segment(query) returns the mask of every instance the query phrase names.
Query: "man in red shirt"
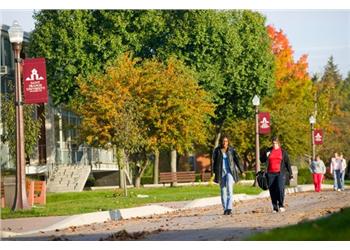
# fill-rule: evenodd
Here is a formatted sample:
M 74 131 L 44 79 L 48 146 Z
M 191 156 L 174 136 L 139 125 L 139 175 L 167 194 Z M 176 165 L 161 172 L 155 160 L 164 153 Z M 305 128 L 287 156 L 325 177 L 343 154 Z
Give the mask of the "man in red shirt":
M 294 178 L 293 177 L 289 159 L 287 152 L 283 149 L 281 147 L 278 137 L 274 136 L 272 139 L 273 146 L 267 150 L 266 154 L 262 154 L 261 161 L 262 163 L 267 162 L 267 173 L 269 190 L 273 208 L 273 213 L 280 212 L 285 212 L 284 201 L 284 195 L 286 175 L 286 171 L 288 171 L 290 179 Z

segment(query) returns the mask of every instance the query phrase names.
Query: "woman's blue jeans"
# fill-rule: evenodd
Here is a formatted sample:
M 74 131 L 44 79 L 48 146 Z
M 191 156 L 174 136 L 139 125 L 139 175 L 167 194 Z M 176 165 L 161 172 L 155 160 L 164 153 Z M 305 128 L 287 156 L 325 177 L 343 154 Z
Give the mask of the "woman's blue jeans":
M 234 183 L 233 176 L 229 173 L 225 175 L 222 178 L 220 186 L 221 190 L 221 197 L 222 205 L 224 210 L 231 209 L 232 211 L 233 197 L 233 185 Z

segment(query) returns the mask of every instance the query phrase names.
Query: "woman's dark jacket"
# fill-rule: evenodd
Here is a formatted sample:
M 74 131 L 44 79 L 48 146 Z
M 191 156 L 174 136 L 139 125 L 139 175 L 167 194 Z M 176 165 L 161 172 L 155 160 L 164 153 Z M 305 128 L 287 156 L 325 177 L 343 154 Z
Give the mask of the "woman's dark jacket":
M 292 171 L 288 154 L 285 150 L 281 148 L 282 152 L 282 159 L 280 167 L 280 173 L 283 174 L 285 174 L 287 170 L 289 174 L 289 179 L 293 179 L 293 175 Z M 269 149 L 262 153 L 260 159 L 261 163 L 267 163 L 267 168 L 268 170 L 269 158 L 269 157 L 273 148 L 274 147 L 269 148 Z
M 215 148 L 213 152 L 212 159 L 212 171 L 215 175 L 214 182 L 219 183 L 221 183 L 222 178 L 223 158 L 223 154 L 221 150 L 220 146 L 216 148 Z M 242 174 L 243 172 L 239 159 L 239 157 L 236 151 L 231 147 L 229 147 L 226 153 L 229 159 L 229 162 L 232 175 L 235 182 L 238 182 L 239 178 L 238 173 L 238 169 Z

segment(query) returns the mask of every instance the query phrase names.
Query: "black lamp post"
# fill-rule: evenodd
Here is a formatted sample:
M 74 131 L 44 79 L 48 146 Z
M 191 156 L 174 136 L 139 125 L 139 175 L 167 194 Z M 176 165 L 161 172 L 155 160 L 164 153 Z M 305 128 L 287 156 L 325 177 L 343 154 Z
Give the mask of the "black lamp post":
M 259 96 L 255 95 L 252 101 L 252 102 L 255 107 L 255 135 L 256 139 L 255 142 L 256 142 L 255 146 L 255 150 L 256 162 L 255 171 L 257 174 L 260 170 L 260 161 L 259 136 L 259 110 L 260 100 Z M 257 186 L 257 182 L 255 179 L 254 185 Z
M 316 119 L 312 114 L 309 119 L 310 124 L 311 128 L 311 139 L 312 155 L 312 160 L 315 160 L 315 149 L 314 134 L 314 124 L 316 123 Z
M 21 71 L 20 66 L 21 62 L 20 53 L 22 47 L 23 37 L 23 31 L 21 27 L 16 20 L 8 31 L 11 44 L 14 52 L 15 68 L 15 79 L 16 93 L 15 97 L 16 117 L 16 185 L 14 203 L 11 210 L 29 209 L 30 208 L 26 194 L 25 171 L 24 131 L 23 112 L 23 106 L 21 86 Z

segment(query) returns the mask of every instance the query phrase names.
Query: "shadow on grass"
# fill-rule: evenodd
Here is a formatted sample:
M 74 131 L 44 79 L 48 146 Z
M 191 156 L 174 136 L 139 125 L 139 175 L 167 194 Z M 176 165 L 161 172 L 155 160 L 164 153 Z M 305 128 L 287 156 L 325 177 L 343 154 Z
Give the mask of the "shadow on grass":
M 282 228 L 278 228 L 259 234 L 252 236 L 247 240 L 260 241 L 274 241 L 278 240 L 299 241 L 346 241 L 350 240 L 350 207 L 342 209 L 338 212 L 316 220 L 304 222 L 301 222 L 295 225 Z

